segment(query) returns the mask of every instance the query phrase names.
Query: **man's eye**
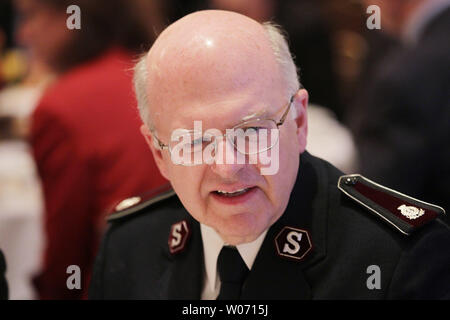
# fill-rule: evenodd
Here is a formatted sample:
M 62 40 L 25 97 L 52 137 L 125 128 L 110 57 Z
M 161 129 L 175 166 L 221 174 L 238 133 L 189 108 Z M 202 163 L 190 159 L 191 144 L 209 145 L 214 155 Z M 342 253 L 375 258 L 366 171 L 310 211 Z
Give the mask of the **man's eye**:
M 267 131 L 267 128 L 259 126 L 252 126 L 250 127 L 246 127 L 244 131 L 249 133 L 253 133 L 253 132 L 257 133 L 261 130 L 266 129 Z
M 202 145 L 203 143 L 203 139 L 195 139 L 197 140 L 193 140 L 191 143 L 191 147 L 192 145 L 193 147 L 198 145 Z

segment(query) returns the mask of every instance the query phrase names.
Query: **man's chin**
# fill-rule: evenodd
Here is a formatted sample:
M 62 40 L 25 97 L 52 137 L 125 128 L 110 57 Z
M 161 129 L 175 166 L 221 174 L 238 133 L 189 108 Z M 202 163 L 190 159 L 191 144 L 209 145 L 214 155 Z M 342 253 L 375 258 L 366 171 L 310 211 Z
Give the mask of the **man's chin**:
M 235 234 L 231 235 L 224 235 L 220 234 L 224 242 L 228 245 L 236 246 L 241 244 L 248 243 L 255 241 L 258 237 L 260 235 L 256 234 L 252 234 L 240 235 Z
M 225 242 L 230 245 L 235 245 L 252 242 L 258 238 L 268 227 L 266 224 L 262 225 L 256 225 L 254 219 L 246 217 L 243 215 L 233 215 L 226 223 L 219 224 L 220 226 L 219 228 L 215 228 L 216 230 L 224 241 Z

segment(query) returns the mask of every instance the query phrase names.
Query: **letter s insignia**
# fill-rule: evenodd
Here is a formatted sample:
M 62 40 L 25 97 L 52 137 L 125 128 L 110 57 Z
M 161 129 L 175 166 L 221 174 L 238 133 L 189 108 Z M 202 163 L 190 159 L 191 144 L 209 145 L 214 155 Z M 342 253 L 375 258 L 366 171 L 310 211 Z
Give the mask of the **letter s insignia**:
M 312 245 L 308 231 L 291 227 L 285 226 L 275 238 L 275 243 L 278 255 L 284 257 L 298 261 L 303 260 L 310 251 L 312 249 Z
M 190 235 L 190 229 L 187 220 L 182 220 L 172 225 L 170 231 L 168 242 L 169 250 L 171 254 L 175 254 L 183 251 L 186 245 L 188 239 Z
M 286 239 L 288 243 L 285 243 L 283 250 L 283 253 L 287 253 L 293 255 L 294 255 L 299 252 L 300 248 L 300 242 L 303 234 L 295 231 L 292 231 L 287 234 L 287 239 Z M 293 248 L 291 248 L 289 244 L 291 244 Z M 294 238 L 295 236 L 296 240 Z

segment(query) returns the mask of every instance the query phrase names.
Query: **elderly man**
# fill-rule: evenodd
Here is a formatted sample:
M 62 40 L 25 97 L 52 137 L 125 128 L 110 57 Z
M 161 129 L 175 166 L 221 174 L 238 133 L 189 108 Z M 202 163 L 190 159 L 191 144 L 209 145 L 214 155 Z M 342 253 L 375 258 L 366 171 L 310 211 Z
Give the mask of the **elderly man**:
M 271 24 L 260 24 L 240 14 L 223 11 L 200 11 L 184 17 L 167 28 L 159 37 L 149 52 L 135 67 L 135 85 L 144 124 L 141 129 L 153 153 L 160 171 L 170 182 L 171 186 L 150 198 L 136 197 L 125 200 L 110 218 L 111 224 L 102 244 L 90 288 L 90 297 L 96 299 L 321 299 L 450 298 L 450 254 L 448 250 L 450 231 L 437 217 L 444 212 L 442 208 L 413 199 L 374 183 L 359 175 L 343 176 L 335 167 L 306 153 L 308 93 L 299 84 L 295 67 L 285 40 L 279 30 Z

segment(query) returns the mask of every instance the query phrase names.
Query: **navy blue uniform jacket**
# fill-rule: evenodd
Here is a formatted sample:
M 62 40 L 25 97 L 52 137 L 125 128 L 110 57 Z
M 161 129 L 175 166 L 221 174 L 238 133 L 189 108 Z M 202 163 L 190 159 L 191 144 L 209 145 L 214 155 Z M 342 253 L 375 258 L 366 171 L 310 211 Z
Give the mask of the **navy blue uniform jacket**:
M 442 221 L 435 219 L 406 236 L 341 192 L 337 187 L 340 172 L 330 164 L 305 152 L 301 157 L 299 174 L 286 211 L 278 221 L 270 227 L 250 272 L 243 286 L 242 299 L 419 299 L 450 298 L 450 230 Z M 199 225 L 183 207 L 177 196 L 173 195 L 113 221 L 105 236 L 98 256 L 90 289 L 90 299 L 199 299 L 201 294 L 204 268 L 202 241 Z M 285 226 L 307 230 L 311 238 L 312 250 L 301 260 L 288 259 L 277 254 L 275 238 Z M 171 226 L 181 220 L 187 220 L 191 229 L 191 234 L 183 251 L 173 255 L 169 252 L 168 239 Z M 379 266 L 380 283 L 378 288 L 368 289 L 368 278 L 372 275 L 370 266 Z

